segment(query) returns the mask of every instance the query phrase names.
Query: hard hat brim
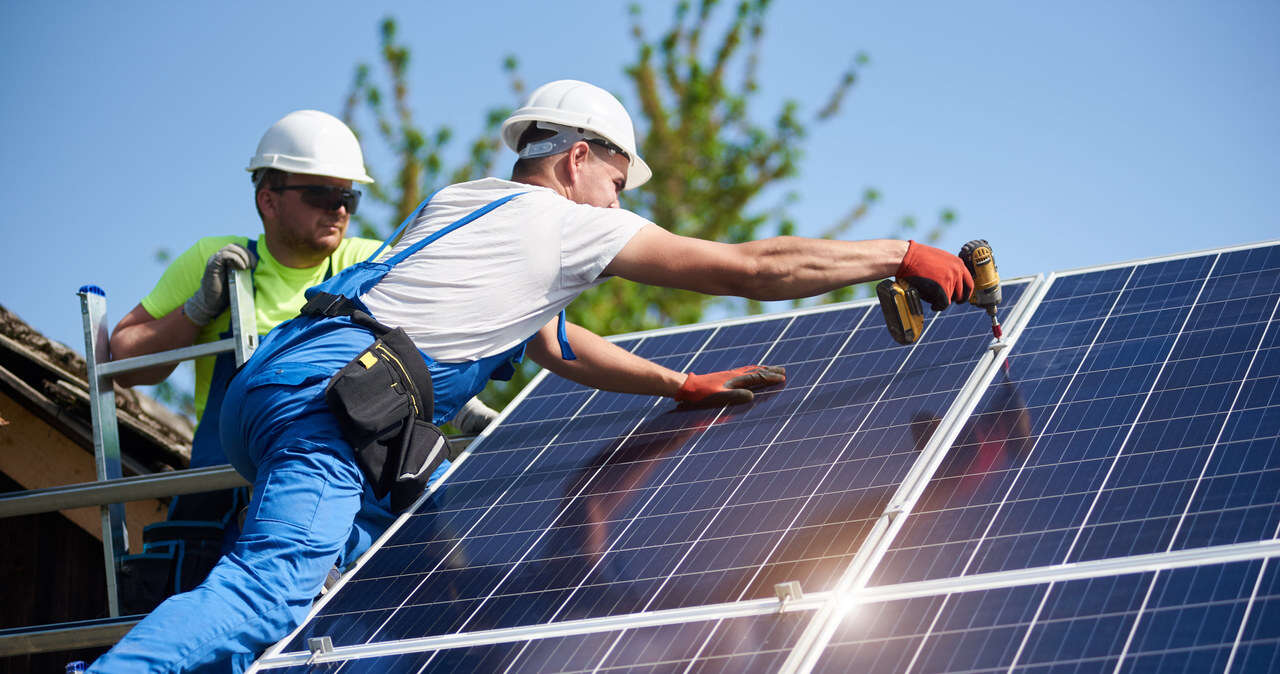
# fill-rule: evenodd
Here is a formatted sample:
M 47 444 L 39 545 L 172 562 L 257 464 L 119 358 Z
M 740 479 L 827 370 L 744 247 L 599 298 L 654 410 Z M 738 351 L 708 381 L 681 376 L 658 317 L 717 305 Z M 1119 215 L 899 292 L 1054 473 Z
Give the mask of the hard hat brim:
M 270 168 L 293 174 L 312 175 L 342 179 L 367 184 L 373 184 L 375 180 L 363 171 L 355 172 L 337 166 L 320 164 L 301 158 L 284 155 L 262 155 L 255 158 L 245 170 L 251 172 L 261 168 Z

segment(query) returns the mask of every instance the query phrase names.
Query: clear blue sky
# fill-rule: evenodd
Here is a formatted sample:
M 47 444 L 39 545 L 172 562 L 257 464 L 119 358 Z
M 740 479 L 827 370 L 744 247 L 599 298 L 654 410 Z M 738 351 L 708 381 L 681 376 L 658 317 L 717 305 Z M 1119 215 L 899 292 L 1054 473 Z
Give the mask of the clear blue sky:
M 1273 2 L 847 3 L 776 1 L 763 54 L 761 112 L 768 114 L 783 98 L 798 98 L 811 115 L 856 50 L 872 58 L 840 119 L 813 129 L 802 176 L 794 182 L 802 231 L 817 232 L 839 217 L 868 185 L 883 191 L 883 200 L 855 234 L 863 238 L 881 234 L 906 212 L 929 219 L 942 207 L 955 207 L 960 219 L 941 245 L 953 249 L 974 236 L 992 240 L 1005 277 L 1280 237 L 1280 42 L 1280 4 Z M 478 129 L 481 110 L 509 100 L 500 60 L 515 52 L 529 84 L 565 77 L 589 80 L 623 94 L 630 93 L 620 67 L 633 56 L 623 3 L 580 0 L 572 2 L 446 3 L 167 3 L 9 2 L 0 4 L 1 178 L 10 187 L 2 226 L 5 264 L 0 265 L 0 302 L 50 336 L 81 349 L 76 287 L 93 282 L 106 288 L 113 322 L 149 290 L 162 269 L 152 256 L 159 247 L 179 252 L 202 234 L 260 232 L 244 167 L 265 127 L 291 109 L 316 108 L 338 113 L 356 61 L 376 60 L 378 20 L 394 13 L 413 52 L 413 103 L 421 121 L 452 124 L 464 140 Z M 657 28 L 671 15 L 668 2 L 647 3 L 647 23 Z M 367 148 L 375 167 L 385 153 Z

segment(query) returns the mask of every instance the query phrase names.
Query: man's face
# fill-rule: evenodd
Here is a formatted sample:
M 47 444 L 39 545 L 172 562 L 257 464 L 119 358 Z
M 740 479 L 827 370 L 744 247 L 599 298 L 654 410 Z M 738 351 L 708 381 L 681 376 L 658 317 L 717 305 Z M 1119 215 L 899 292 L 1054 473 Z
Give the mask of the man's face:
M 579 164 L 576 179 L 570 190 L 570 198 L 575 202 L 599 207 L 614 208 L 619 207 L 619 196 L 626 183 L 629 161 L 624 155 L 610 152 L 598 146 L 583 142 L 588 149 L 584 160 Z
M 305 203 L 299 190 L 274 191 L 274 217 L 264 218 L 264 226 L 275 228 L 280 241 L 298 255 L 305 256 L 327 257 L 337 249 L 345 235 L 349 222 L 350 215 L 344 205 L 335 210 L 327 210 Z M 353 181 L 330 177 L 287 173 L 284 186 L 316 185 L 350 189 Z

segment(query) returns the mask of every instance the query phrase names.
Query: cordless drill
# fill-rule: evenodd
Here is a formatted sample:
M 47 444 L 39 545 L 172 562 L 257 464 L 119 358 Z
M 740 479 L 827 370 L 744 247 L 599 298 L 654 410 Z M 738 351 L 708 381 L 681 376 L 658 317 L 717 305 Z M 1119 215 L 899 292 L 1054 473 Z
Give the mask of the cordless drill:
M 905 281 L 885 279 L 876 285 L 876 291 L 889 333 L 900 344 L 912 344 L 919 338 L 923 330 L 923 317 L 921 300 L 917 290 Z M 990 245 L 984 240 L 973 240 L 963 246 L 959 255 L 974 279 L 975 288 L 968 302 L 986 310 L 991 318 L 993 333 L 997 340 L 1002 339 L 1002 330 L 996 314 L 996 308 L 1002 299 L 998 273 Z
M 993 336 L 998 340 L 1002 338 L 1002 329 L 997 317 L 996 308 L 1001 301 L 1002 297 L 998 272 L 990 244 L 985 240 L 978 239 L 968 242 L 961 249 L 958 255 L 963 261 L 973 278 L 975 286 L 969 301 L 973 305 L 983 308 L 991 318 Z

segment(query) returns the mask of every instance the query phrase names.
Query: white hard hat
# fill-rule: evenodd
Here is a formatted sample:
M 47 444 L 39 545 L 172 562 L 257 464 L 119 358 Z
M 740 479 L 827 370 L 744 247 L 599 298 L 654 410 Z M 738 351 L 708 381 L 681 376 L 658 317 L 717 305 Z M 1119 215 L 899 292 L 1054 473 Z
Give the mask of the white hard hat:
M 650 179 L 652 171 L 638 154 L 632 121 L 622 103 L 609 92 L 588 83 L 575 80 L 558 80 L 543 85 L 534 90 L 525 103 L 502 123 L 501 135 L 506 145 L 514 151 L 519 152 L 517 144 L 521 136 L 531 124 L 541 122 L 589 132 L 621 148 L 629 158 L 629 168 L 625 190 L 638 187 Z M 521 156 L 540 156 L 556 152 L 548 152 Z
M 359 143 L 354 134 L 341 120 L 329 114 L 315 110 L 300 110 L 288 114 L 272 125 L 262 137 L 247 169 L 253 171 L 262 168 L 272 168 L 291 173 L 325 176 L 372 184 L 373 180 L 366 172 Z

